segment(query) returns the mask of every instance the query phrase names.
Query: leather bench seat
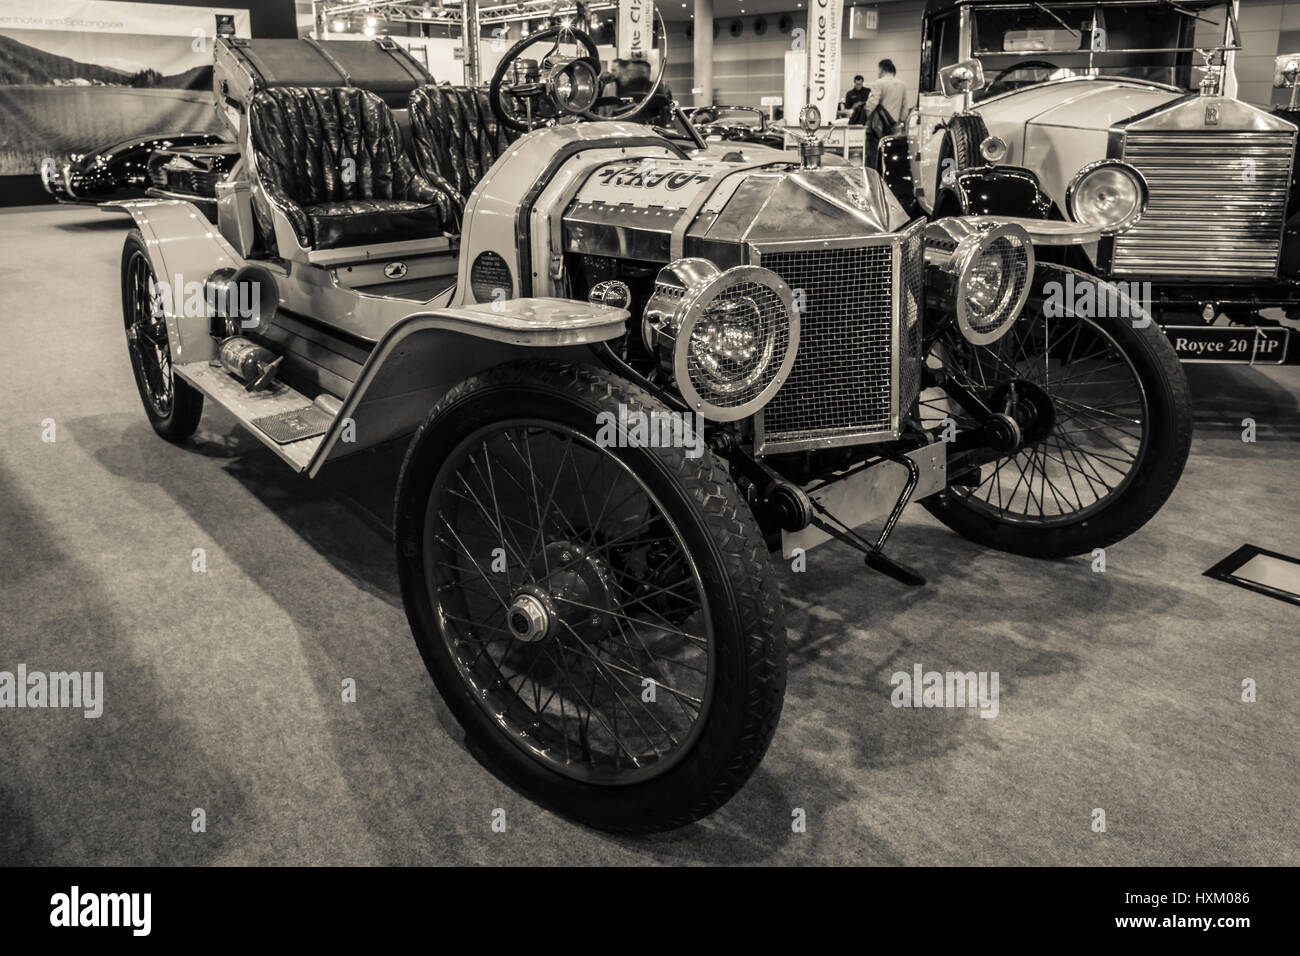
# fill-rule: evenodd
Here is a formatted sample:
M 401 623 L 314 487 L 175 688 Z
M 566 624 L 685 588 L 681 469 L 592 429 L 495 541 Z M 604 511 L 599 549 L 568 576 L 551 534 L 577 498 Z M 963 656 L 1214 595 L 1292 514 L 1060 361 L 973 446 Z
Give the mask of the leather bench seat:
M 300 243 L 307 249 L 333 249 L 385 242 L 437 237 L 459 231 L 459 198 L 449 184 L 430 180 L 416 170 L 404 146 L 392 112 L 377 94 L 356 88 L 277 87 L 258 92 L 250 106 L 250 130 L 258 177 L 266 196 L 254 195 L 254 208 L 264 235 L 274 236 L 271 203 L 283 213 L 293 227 Z
M 372 243 L 391 242 L 414 238 L 441 236 L 445 223 L 443 213 L 436 206 L 408 200 L 360 199 L 314 204 L 304 207 L 313 231 L 312 247 L 316 249 L 333 249 Z

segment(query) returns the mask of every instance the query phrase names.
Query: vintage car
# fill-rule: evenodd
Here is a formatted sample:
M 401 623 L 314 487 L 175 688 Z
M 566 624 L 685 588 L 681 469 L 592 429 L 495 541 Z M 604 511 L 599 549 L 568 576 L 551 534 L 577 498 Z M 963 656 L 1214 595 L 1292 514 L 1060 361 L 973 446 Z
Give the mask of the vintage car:
M 128 353 L 147 416 L 159 436 L 182 443 L 196 430 L 206 400 L 218 403 L 293 470 L 310 477 L 335 460 L 396 439 L 408 442 L 394 497 L 394 557 L 410 628 L 432 679 L 486 763 L 525 794 L 574 819 L 616 832 L 646 832 L 681 826 L 712 812 L 738 790 L 761 761 L 781 713 L 786 677 L 786 629 L 772 552 L 803 562 L 809 549 L 833 539 L 863 555 L 866 566 L 912 586 L 924 579 L 884 549 L 904 506 L 917 500 L 958 533 L 987 546 L 1048 559 L 1089 553 L 1133 533 L 1158 511 L 1180 477 L 1190 442 L 1190 412 L 1181 369 L 1159 330 L 1105 318 L 1049 317 L 1041 288 L 1067 271 L 1036 264 L 1029 220 L 911 219 L 872 169 L 820 165 L 821 145 L 811 133 L 800 150 L 745 163 L 700 155 L 696 138 L 591 113 L 600 61 L 590 36 L 561 25 L 529 36 L 505 53 L 488 89 L 493 121 L 472 138 L 453 134 L 455 97 L 444 86 L 415 89 L 408 104 L 415 150 L 407 154 L 387 104 L 359 88 L 266 88 L 236 99 L 229 113 L 242 158 L 217 186 L 217 229 L 181 199 L 124 202 L 137 225 L 122 249 L 121 286 Z
M 1234 99 L 1233 52 L 1240 48 L 1234 3 L 1221 0 L 1066 0 L 1032 3 L 1014 0 L 929 0 L 924 15 L 920 96 L 902 134 L 881 144 L 880 166 L 902 202 L 931 218 L 963 213 L 1026 216 L 1103 225 L 1109 230 L 1099 241 L 1077 246 L 1058 261 L 1123 286 L 1146 304 L 1185 360 L 1259 362 L 1300 361 L 1300 347 L 1288 347 L 1287 319 L 1300 319 L 1300 203 L 1292 180 L 1297 126 L 1276 114 Z
M 726 141 L 752 143 L 779 149 L 785 148 L 781 131 L 769 127 L 766 116 L 762 110 L 751 107 L 717 106 L 704 106 L 688 111 L 687 118 L 707 141 Z
M 102 203 L 144 197 L 152 185 L 149 176 L 149 157 L 156 150 L 210 146 L 224 142 L 222 135 L 216 132 L 196 130 L 184 132 L 142 134 L 69 155 L 62 161 L 48 159 L 42 165 L 40 174 L 45 190 L 61 203 L 97 205 Z

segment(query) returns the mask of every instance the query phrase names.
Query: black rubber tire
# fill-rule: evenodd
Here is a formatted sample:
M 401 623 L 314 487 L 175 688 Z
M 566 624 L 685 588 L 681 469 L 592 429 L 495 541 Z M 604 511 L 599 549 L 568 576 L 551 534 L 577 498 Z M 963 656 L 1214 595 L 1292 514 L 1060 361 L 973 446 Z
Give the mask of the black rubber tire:
M 1147 397 L 1150 426 L 1147 450 L 1132 481 L 1106 506 L 1079 521 L 1048 528 L 1035 528 L 1004 522 L 971 508 L 960 496 L 945 492 L 922 501 L 927 510 L 948 527 L 978 544 L 1011 553 L 1040 558 L 1058 558 L 1090 553 L 1095 548 L 1106 547 L 1133 534 L 1158 512 L 1178 484 L 1188 456 L 1194 424 L 1188 384 L 1182 367 L 1168 339 L 1153 320 L 1143 328 L 1134 328 L 1132 316 L 1141 309 L 1129 299 L 1128 317 L 1094 318 L 1095 323 L 1114 338 L 1133 364 Z M 1037 267 L 1034 288 L 1019 321 L 1043 308 L 1043 285 L 1050 280 L 1063 282 L 1065 273 L 1074 273 L 1076 283 L 1098 280 L 1088 274 L 1057 265 L 1040 263 Z
M 946 142 L 941 152 L 943 158 L 952 158 L 954 162 L 954 171 L 959 172 L 988 165 L 980 152 L 980 145 L 989 134 L 982 116 L 976 113 L 959 113 L 952 116 L 948 121 Z M 944 168 L 941 160 L 940 169 Z
M 154 407 L 149 397 L 148 388 L 136 363 L 131 360 L 131 366 L 143 406 L 153 428 L 163 438 L 174 443 L 184 442 L 196 431 L 203 411 L 204 397 L 202 393 L 172 374 L 172 403 L 169 413 L 162 417 Z M 153 274 L 152 266 L 142 233 L 137 229 L 132 229 L 124 241 L 120 272 L 124 324 L 130 324 L 133 290 L 130 286 L 128 271 L 133 255 L 140 254 L 150 265 L 150 273 Z
M 423 660 L 448 707 L 495 771 L 532 799 L 554 811 L 595 828 L 619 833 L 647 833 L 682 827 L 712 812 L 737 792 L 759 764 L 778 725 L 786 681 L 785 623 L 779 588 L 758 526 L 725 469 L 709 452 L 691 459 L 679 448 L 610 448 L 654 492 L 690 547 L 710 601 L 716 645 L 714 696 L 699 736 L 680 761 L 650 780 L 605 787 L 564 776 L 515 744 L 474 700 L 439 630 L 426 582 L 422 541 L 425 516 L 440 466 L 457 443 L 483 425 L 520 416 L 554 421 L 594 438 L 598 413 L 625 405 L 631 410 L 665 410 L 650 394 L 601 368 L 530 361 L 494 367 L 456 386 L 438 402 L 411 442 L 400 474 L 395 503 L 395 538 L 398 573 L 409 622 Z

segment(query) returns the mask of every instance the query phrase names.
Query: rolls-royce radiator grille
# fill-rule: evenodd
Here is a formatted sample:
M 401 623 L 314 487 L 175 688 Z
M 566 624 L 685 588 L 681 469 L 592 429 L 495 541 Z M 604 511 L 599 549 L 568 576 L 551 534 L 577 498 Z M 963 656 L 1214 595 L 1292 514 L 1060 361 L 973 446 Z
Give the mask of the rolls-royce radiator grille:
M 923 259 L 921 225 L 862 245 L 788 250 L 760 249 L 759 264 L 780 275 L 792 288 L 800 315 L 799 350 L 788 379 L 759 416 L 758 451 L 768 454 L 876 440 L 897 435 L 901 409 L 909 410 L 919 390 L 919 360 Z
M 1128 133 L 1124 141 L 1123 158 L 1142 172 L 1150 188 L 1150 204 L 1137 225 L 1114 239 L 1113 274 L 1164 276 L 1268 277 L 1276 274 L 1294 150 L 1294 134 L 1287 132 L 1190 132 Z

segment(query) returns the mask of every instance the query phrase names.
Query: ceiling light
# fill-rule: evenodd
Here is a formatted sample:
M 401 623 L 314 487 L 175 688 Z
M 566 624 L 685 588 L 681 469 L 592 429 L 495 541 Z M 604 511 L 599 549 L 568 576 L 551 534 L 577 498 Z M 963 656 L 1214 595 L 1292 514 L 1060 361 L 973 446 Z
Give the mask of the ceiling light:
M 345 29 L 345 23 L 341 20 L 337 19 L 334 20 L 332 25 L 335 32 L 343 32 Z
M 369 36 L 375 36 L 375 28 L 372 26 L 366 26 L 363 31 L 364 35 Z
M 372 28 L 376 26 L 377 22 L 376 17 L 367 17 L 365 22 L 367 27 L 371 27 Z
M 421 14 L 422 18 L 426 19 L 430 19 L 433 17 L 433 13 L 429 5 L 425 3 L 425 5 L 422 9 Z

